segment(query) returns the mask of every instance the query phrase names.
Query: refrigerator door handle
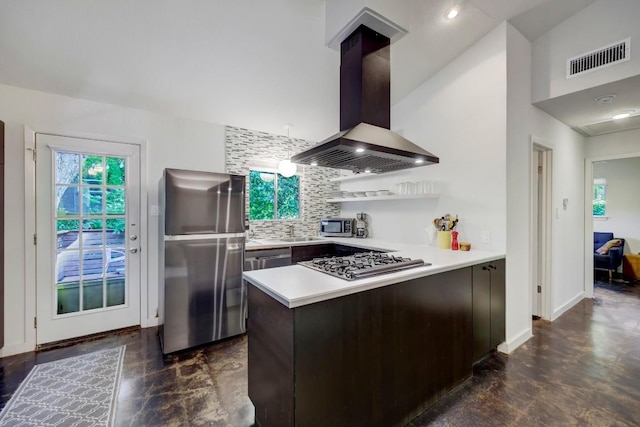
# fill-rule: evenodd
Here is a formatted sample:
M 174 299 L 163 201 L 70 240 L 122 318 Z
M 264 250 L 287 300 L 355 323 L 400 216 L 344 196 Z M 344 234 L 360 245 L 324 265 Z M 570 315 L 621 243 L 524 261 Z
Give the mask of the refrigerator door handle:
M 190 241 L 203 240 L 222 239 L 244 237 L 245 235 L 244 231 L 243 233 L 232 233 L 210 234 L 202 234 L 180 235 L 164 235 L 164 241 Z

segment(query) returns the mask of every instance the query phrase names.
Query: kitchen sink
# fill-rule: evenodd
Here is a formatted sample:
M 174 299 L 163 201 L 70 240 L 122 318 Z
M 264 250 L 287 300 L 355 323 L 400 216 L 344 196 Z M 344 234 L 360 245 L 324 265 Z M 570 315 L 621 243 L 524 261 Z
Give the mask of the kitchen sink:
M 285 242 L 296 242 L 315 241 L 322 240 L 324 239 L 313 237 L 288 237 L 284 238 L 278 239 Z

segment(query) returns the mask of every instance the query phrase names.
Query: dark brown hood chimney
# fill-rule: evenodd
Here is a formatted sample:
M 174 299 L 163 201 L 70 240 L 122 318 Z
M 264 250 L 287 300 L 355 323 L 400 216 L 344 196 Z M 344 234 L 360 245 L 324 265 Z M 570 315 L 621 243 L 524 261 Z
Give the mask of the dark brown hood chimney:
M 341 44 L 340 91 L 340 131 L 351 129 L 362 122 L 388 129 L 390 128 L 390 39 L 362 25 Z
M 438 163 L 437 157 L 390 130 L 390 39 L 365 26 L 361 25 L 341 43 L 340 92 L 340 132 L 307 151 L 292 156 L 291 162 L 352 170 L 357 173 L 367 171 L 379 173 Z

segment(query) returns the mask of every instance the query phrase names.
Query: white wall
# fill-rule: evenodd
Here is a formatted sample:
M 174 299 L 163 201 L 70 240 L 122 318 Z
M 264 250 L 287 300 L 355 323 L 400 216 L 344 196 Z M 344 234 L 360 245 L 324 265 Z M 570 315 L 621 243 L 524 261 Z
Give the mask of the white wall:
M 427 243 L 426 227 L 431 224 L 432 220 L 447 213 L 460 215 L 459 240 L 471 242 L 473 248 L 504 252 L 506 247 L 506 164 L 506 98 L 505 35 L 503 27 L 493 31 L 392 108 L 392 128 L 440 158 L 440 164 L 384 175 L 371 181 L 357 181 L 342 185 L 343 189 L 392 189 L 395 182 L 433 180 L 440 182 L 442 196 L 438 199 L 359 203 L 342 203 L 342 214 L 352 218 L 356 212 L 363 211 L 369 214 L 371 235 L 377 238 L 414 243 Z M 483 244 L 480 237 L 483 230 L 490 231 L 491 243 Z
M 29 288 L 34 289 L 35 283 L 25 283 L 25 248 L 24 143 L 24 125 L 36 131 L 55 131 L 97 134 L 146 140 L 148 145 L 148 175 L 142 179 L 148 183 L 148 204 L 157 204 L 157 183 L 164 167 L 184 168 L 224 172 L 224 127 L 220 125 L 171 117 L 134 109 L 126 108 L 0 85 L 0 119 L 6 123 L 6 144 L 5 261 L 5 346 L 0 352 L 0 357 L 33 348 L 35 337 L 31 322 L 24 321 L 28 314 L 34 315 L 35 301 L 25 301 L 25 294 Z M 148 305 L 142 309 L 142 324 L 154 325 L 157 303 L 157 217 L 150 217 L 148 225 L 148 248 L 143 248 L 148 258 Z
M 535 69 L 532 87 L 533 101 L 537 102 L 630 77 L 640 74 L 640 57 L 636 48 L 640 42 L 640 0 L 600 0 L 565 21 L 535 41 L 533 48 L 533 61 Z M 600 48 L 631 36 L 632 53 L 630 61 L 611 66 L 568 79 L 566 79 L 566 59 Z
M 587 158 L 598 159 L 621 157 L 640 153 L 640 128 L 628 131 L 586 138 L 585 154 Z
M 584 138 L 557 120 L 531 105 L 531 44 L 512 25 L 507 25 L 507 238 L 507 352 L 524 341 L 531 335 L 531 258 L 531 189 L 530 165 L 532 152 L 531 135 L 536 136 L 553 150 L 552 207 L 553 211 L 551 252 L 552 268 L 550 304 L 552 318 L 557 317 L 582 298 L 584 283 L 584 262 L 582 249 L 584 242 L 583 224 Z M 569 198 L 568 210 L 562 211 L 562 198 Z
M 606 220 L 593 220 L 593 230 L 599 232 L 613 232 L 616 237 L 625 238 L 625 253 L 640 253 L 640 198 L 637 190 L 640 186 L 640 157 L 627 158 L 597 162 L 593 164 L 593 178 L 605 178 L 607 183 L 606 194 Z

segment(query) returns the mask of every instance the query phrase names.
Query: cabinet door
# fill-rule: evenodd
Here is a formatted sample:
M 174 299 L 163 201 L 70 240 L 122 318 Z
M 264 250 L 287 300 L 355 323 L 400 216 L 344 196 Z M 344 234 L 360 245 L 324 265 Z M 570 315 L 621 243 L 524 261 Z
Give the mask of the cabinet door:
M 505 316 L 506 318 L 505 307 L 506 296 L 505 287 L 505 260 L 503 259 L 489 263 L 490 267 L 491 281 L 491 331 L 490 348 L 494 348 L 505 341 Z
M 484 355 L 491 350 L 491 274 L 487 263 L 473 266 L 473 286 L 472 290 L 473 296 L 473 360 L 477 361 Z

